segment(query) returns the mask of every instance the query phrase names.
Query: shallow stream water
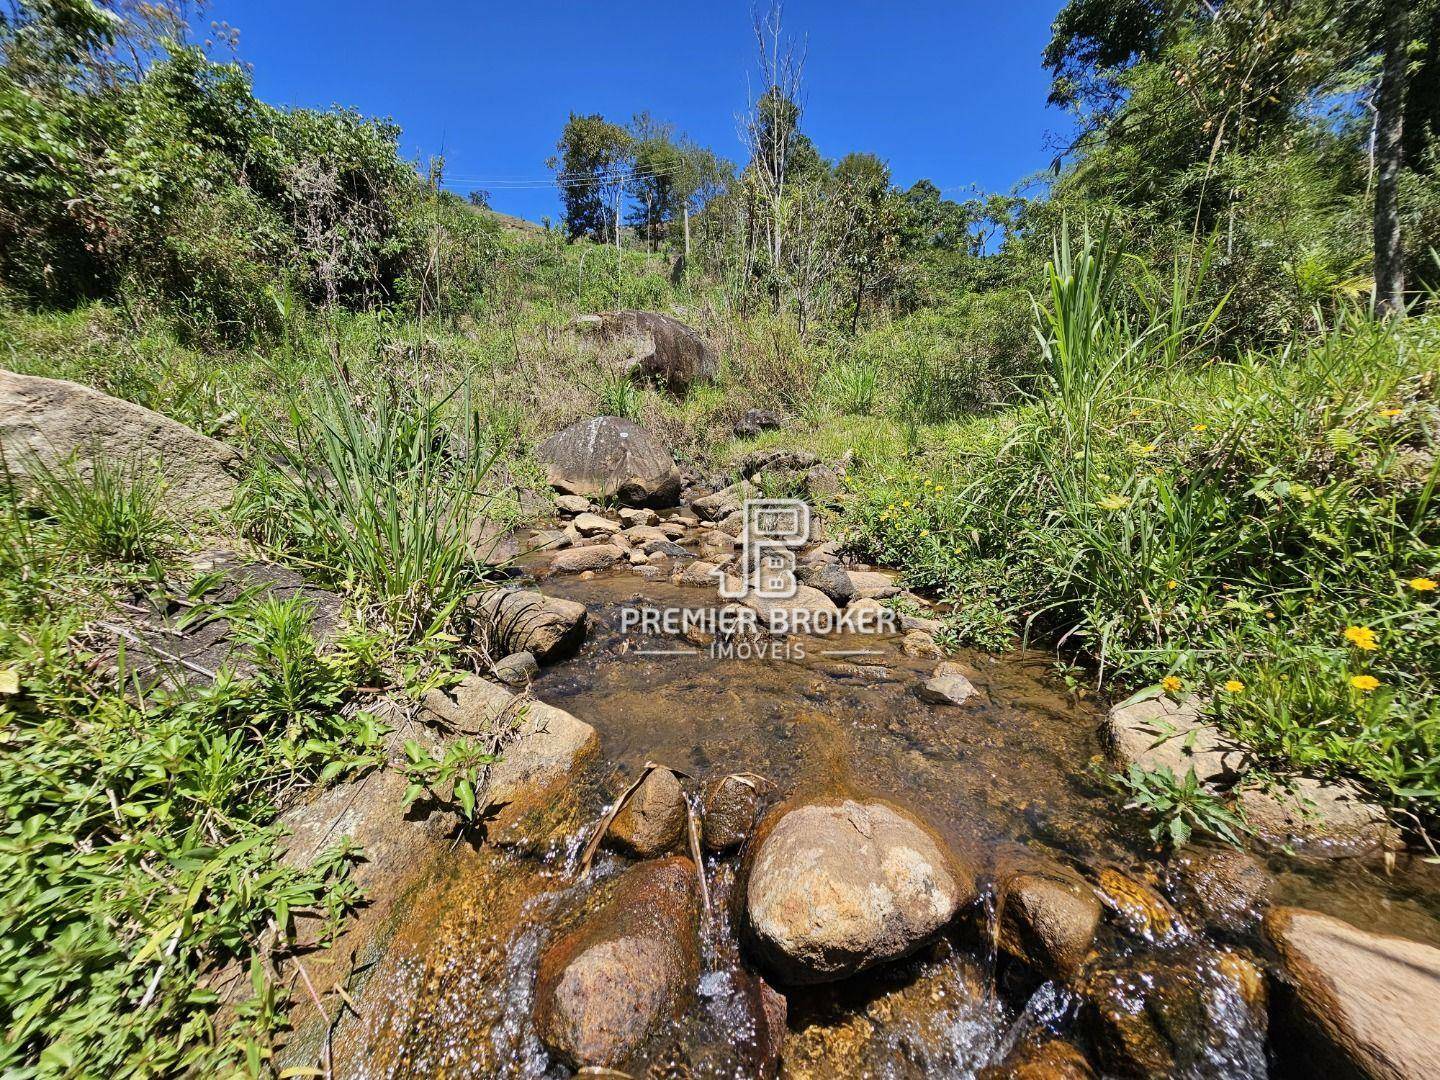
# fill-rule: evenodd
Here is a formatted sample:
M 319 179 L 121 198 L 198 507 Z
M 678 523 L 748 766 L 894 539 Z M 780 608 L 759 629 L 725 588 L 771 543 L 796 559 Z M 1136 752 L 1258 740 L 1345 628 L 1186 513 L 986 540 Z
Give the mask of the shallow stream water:
M 387 947 L 369 962 L 361 981 L 360 1018 L 337 1027 L 334 1040 L 336 1074 L 358 1076 L 567 1076 L 548 1060 L 530 1021 L 536 961 L 547 940 L 601 900 L 625 860 L 603 853 L 587 879 L 576 877 L 580 848 L 606 806 L 653 760 L 702 781 L 736 771 L 759 774 L 779 793 L 837 789 L 879 796 L 912 809 L 982 870 L 1019 846 L 1088 873 L 1109 866 L 1144 884 L 1160 882 L 1160 862 L 1142 823 L 1104 779 L 1108 771 L 1097 735 L 1101 714 L 1055 679 L 1045 655 L 960 653 L 982 700 L 959 708 L 925 704 L 913 691 L 935 662 L 905 657 L 896 639 L 793 639 L 778 659 L 713 659 L 707 647 L 680 639 L 623 633 L 620 613 L 628 604 L 706 606 L 714 594 L 620 571 L 588 579 L 550 578 L 543 590 L 585 603 L 592 628 L 578 656 L 547 669 L 533 687 L 537 697 L 571 712 L 601 733 L 601 754 L 529 829 L 524 845 L 456 845 L 404 906 Z M 959 928 L 909 960 L 826 987 L 787 991 L 789 1012 L 782 1076 L 972 1077 L 1022 1043 L 1053 1033 L 1084 1045 L 1075 997 L 1055 984 L 1025 982 L 996 961 L 985 904 Z M 756 1076 L 760 1054 L 746 987 L 751 984 L 729 920 L 736 860 L 706 857 L 715 915 L 706 920 L 696 1009 L 664 1029 L 626 1069 L 628 1076 Z M 1269 855 L 1275 903 L 1313 907 L 1363 926 L 1440 944 L 1440 886 L 1435 867 L 1405 856 L 1388 873 L 1382 862 L 1303 860 Z M 1285 1057 L 1247 1017 L 1229 983 L 1211 970 L 1216 952 L 1198 931 L 1159 943 L 1109 928 L 1101 949 L 1122 973 L 1138 953 L 1152 953 L 1201 984 L 1206 1036 L 1189 1053 L 1184 1076 L 1248 1077 L 1286 1073 Z

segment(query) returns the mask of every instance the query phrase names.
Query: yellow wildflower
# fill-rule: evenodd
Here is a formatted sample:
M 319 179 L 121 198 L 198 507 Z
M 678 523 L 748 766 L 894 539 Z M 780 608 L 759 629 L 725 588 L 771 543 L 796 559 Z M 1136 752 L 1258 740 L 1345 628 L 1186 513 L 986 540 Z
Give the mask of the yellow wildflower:
M 961 547 L 956 547 L 954 550 L 954 554 L 959 555 L 963 555 L 965 550 Z
M 1175 693 L 1181 690 L 1183 686 L 1183 682 L 1178 676 L 1170 675 L 1162 679 L 1161 685 L 1164 691 L 1168 693 Z
M 1115 511 L 1121 510 L 1128 506 L 1130 501 L 1127 497 L 1117 494 L 1110 494 L 1101 498 L 1097 501 L 1097 505 L 1101 508 L 1106 510 Z
M 907 509 L 912 507 L 912 501 L 907 500 L 902 503 L 903 507 Z
M 1379 415 L 1385 418 L 1393 418 L 1401 415 L 1403 410 L 1396 408 L 1390 408 L 1386 409 L 1380 410 Z
M 1179 587 L 1179 583 L 1176 579 L 1171 579 L 1166 582 L 1166 588 L 1171 591 L 1175 590 Z
M 1377 689 L 1380 685 L 1379 680 L 1373 676 L 1366 674 L 1352 676 L 1349 681 L 1352 687 L 1363 692 L 1369 692 Z
M 1431 578 L 1422 576 L 1410 579 L 1407 583 L 1412 590 L 1419 592 L 1431 592 L 1437 590 L 1437 582 Z
M 1192 426 L 1192 431 L 1196 433 L 1202 433 L 1208 430 L 1208 425 L 1204 423 L 1198 423 Z
M 937 494 L 942 492 L 945 490 L 943 485 L 936 484 L 934 490 Z
M 919 533 L 920 538 L 927 537 L 929 534 L 929 529 L 922 529 Z
M 1224 689 L 1231 694 L 1237 694 L 1242 692 L 1245 688 L 1245 683 L 1237 679 L 1229 679 L 1224 685 Z
M 1345 629 L 1344 634 L 1345 639 L 1362 651 L 1373 651 L 1379 649 L 1374 630 L 1368 627 L 1351 625 Z

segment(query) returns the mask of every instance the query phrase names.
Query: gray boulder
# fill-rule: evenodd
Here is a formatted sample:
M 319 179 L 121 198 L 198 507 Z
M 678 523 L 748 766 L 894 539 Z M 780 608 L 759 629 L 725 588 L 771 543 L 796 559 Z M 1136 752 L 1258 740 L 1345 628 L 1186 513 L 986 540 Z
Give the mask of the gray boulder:
M 157 468 L 165 489 L 164 504 L 173 516 L 190 516 L 223 510 L 231 504 L 235 495 L 240 456 L 234 449 L 148 409 L 73 382 L 17 374 L 0 369 L 0 447 L 12 472 L 24 476 L 34 463 L 52 471 L 73 460 L 80 476 L 89 476 L 97 459 L 124 469 Z
M 719 369 L 718 355 L 706 339 L 690 326 L 668 315 L 650 311 L 628 309 L 601 314 L 600 331 L 606 338 L 631 337 L 638 340 L 638 351 L 626 361 L 625 368 L 630 374 L 653 380 L 675 394 L 683 394 L 696 382 L 713 380 Z
M 536 450 L 536 459 L 546 467 L 547 481 L 560 493 L 615 499 L 626 505 L 660 507 L 677 505 L 680 491 L 680 475 L 671 455 L 651 434 L 632 422 L 614 417 L 598 417 L 571 425 L 542 442 Z

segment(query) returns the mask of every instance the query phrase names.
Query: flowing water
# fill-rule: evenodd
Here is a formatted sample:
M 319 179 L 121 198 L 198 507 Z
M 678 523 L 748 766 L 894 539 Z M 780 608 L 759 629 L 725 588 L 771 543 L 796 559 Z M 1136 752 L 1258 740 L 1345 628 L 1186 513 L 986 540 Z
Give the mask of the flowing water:
M 586 603 L 592 627 L 580 655 L 546 670 L 534 687 L 536 696 L 587 721 L 601 733 L 602 753 L 549 808 L 521 845 L 456 845 L 410 897 L 384 948 L 365 960 L 357 984 L 360 1016 L 337 1025 L 332 1038 L 337 1076 L 566 1076 L 567 1070 L 548 1061 L 530 1020 L 536 960 L 547 941 L 601 901 L 625 860 L 603 853 L 587 879 L 578 879 L 579 850 L 605 807 L 652 760 L 702 780 L 733 772 L 757 773 L 779 793 L 844 790 L 877 795 L 911 808 L 980 868 L 993 866 L 997 854 L 1022 846 L 1088 873 L 1107 866 L 1136 882 L 1158 883 L 1160 864 L 1142 824 L 1106 783 L 1097 709 L 1064 688 L 1043 655 L 960 654 L 982 699 L 960 708 L 925 705 L 913 691 L 935 662 L 904 657 L 894 639 L 793 640 L 778 658 L 714 659 L 703 644 L 622 633 L 621 612 L 628 604 L 707 606 L 714 594 L 616 571 L 587 580 L 552 578 L 544 590 Z M 1051 982 L 1036 984 L 995 958 L 992 896 L 963 925 L 910 959 L 833 985 L 789 991 L 783 1076 L 971 1077 L 1016 1049 L 1055 1035 L 1085 1045 L 1076 996 Z M 1197 1014 L 1183 1075 L 1249 1078 L 1284 1071 L 1214 945 L 1182 923 L 1166 940 L 1147 940 L 1112 919 L 1102 931 L 1100 968 L 1120 999 L 1169 978 Z M 634 1076 L 753 1077 L 760 1068 L 754 985 L 732 930 L 736 860 L 706 857 L 714 914 L 706 920 L 695 1008 L 663 1030 L 625 1071 Z M 1273 855 L 1274 901 L 1324 910 L 1367 927 L 1440 943 L 1436 868 L 1410 858 L 1392 870 L 1361 862 L 1310 862 Z

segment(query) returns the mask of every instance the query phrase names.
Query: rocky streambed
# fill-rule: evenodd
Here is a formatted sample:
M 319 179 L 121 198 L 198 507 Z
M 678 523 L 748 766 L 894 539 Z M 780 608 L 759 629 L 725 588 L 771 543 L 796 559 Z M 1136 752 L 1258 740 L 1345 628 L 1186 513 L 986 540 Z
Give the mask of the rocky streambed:
M 539 589 L 490 598 L 488 611 L 511 616 L 499 640 L 532 646 L 546 661 L 524 669 L 525 692 L 461 689 L 428 705 L 455 726 L 519 700 L 530 746 L 513 742 L 497 770 L 507 788 L 484 829 L 439 847 L 348 962 L 345 984 L 355 1007 L 324 1023 L 300 1010 L 292 1058 L 313 1060 L 323 1040 L 335 1075 L 838 1077 L 1305 1076 L 1319 1063 L 1371 1076 L 1431 1076 L 1440 1057 L 1440 906 L 1435 868 L 1406 853 L 1348 847 L 1345 858 L 1290 854 L 1282 843 L 1247 852 L 1197 844 L 1166 860 L 1103 776 L 1114 768 L 1114 718 L 1071 696 L 1039 655 L 956 654 L 942 664 L 902 625 L 892 634 L 785 640 L 784 650 L 716 654 L 706 633 L 645 633 L 636 608 L 715 604 L 715 587 L 693 571 L 700 523 L 671 528 L 586 509 L 619 529 L 570 518 L 571 541 L 529 561 Z M 598 570 L 556 556 L 603 547 L 621 552 Z M 546 758 L 547 713 L 571 752 Z M 962 692 L 938 693 L 936 679 L 963 681 Z M 595 746 L 569 728 L 594 728 Z M 866 569 L 852 583 L 878 589 Z

